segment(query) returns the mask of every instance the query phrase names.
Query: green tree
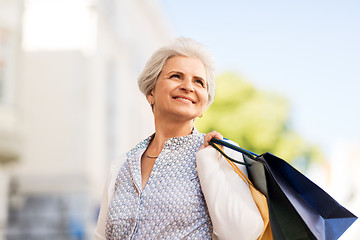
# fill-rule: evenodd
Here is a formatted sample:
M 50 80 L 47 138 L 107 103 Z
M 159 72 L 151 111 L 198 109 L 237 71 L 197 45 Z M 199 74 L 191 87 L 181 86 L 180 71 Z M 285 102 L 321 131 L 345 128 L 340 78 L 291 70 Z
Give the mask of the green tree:
M 203 118 L 197 120 L 196 127 L 202 132 L 207 132 L 215 130 L 219 132 L 225 137 L 234 141 L 242 147 L 258 153 L 270 152 L 280 157 L 289 161 L 299 160 L 305 169 L 311 160 L 321 160 L 321 153 L 317 147 L 308 145 L 300 135 L 291 129 L 290 120 L 290 105 L 287 99 L 275 93 L 257 90 L 249 83 L 243 80 L 240 76 L 233 73 L 227 73 L 217 77 L 217 91 L 214 102 L 206 111 Z

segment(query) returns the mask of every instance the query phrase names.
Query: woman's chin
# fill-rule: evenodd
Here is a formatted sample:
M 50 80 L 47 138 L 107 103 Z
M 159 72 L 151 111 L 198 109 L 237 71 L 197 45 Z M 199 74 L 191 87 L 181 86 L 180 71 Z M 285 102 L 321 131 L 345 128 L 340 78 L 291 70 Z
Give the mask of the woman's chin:
M 188 112 L 179 112 L 172 114 L 174 120 L 178 121 L 182 121 L 181 120 L 185 122 L 194 120 L 194 118 L 195 120 L 197 116 L 196 114 L 192 114 Z

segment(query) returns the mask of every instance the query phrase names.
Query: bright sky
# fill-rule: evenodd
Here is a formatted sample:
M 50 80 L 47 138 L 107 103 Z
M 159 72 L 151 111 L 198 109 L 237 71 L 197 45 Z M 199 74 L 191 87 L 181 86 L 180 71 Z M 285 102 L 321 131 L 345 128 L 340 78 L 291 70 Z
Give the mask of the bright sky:
M 192 37 L 208 46 L 216 58 L 219 73 L 230 70 L 240 74 L 261 89 L 275 91 L 287 97 L 292 105 L 292 126 L 310 142 L 321 146 L 328 156 L 334 146 L 343 141 L 354 141 L 360 138 L 360 1 L 354 0 L 337 1 L 333 0 L 322 0 L 282 1 L 278 0 L 264 1 L 224 0 L 220 1 L 198 0 L 194 1 L 190 0 L 177 1 L 169 0 L 159 0 L 171 24 L 175 30 L 175 34 L 181 36 Z

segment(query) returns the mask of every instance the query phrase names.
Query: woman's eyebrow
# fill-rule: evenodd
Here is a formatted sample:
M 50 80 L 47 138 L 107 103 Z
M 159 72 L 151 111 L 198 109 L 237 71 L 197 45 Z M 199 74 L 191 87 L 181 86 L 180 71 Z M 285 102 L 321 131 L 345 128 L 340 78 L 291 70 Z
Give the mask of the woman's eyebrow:
M 181 71 L 179 70 L 172 70 L 165 75 L 168 76 L 172 74 L 176 74 L 183 75 L 185 74 Z M 205 78 L 200 76 L 198 76 L 196 75 L 191 78 L 201 80 L 205 82 L 206 82 Z
M 205 78 L 199 76 L 195 76 L 192 78 L 196 79 L 201 80 L 205 82 L 206 82 Z
M 171 71 L 167 74 L 173 74 L 174 73 L 179 74 L 183 74 L 183 72 L 176 70 L 172 70 L 174 71 Z

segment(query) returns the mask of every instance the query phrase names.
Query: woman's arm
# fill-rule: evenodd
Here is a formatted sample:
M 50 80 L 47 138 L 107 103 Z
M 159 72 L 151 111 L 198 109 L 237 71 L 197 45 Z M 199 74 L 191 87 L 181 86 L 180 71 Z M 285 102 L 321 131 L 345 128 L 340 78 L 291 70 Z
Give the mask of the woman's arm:
M 98 240 L 105 240 L 106 238 L 105 234 L 106 222 L 107 215 L 110 201 L 112 198 L 114 191 L 116 178 L 123 161 L 127 157 L 124 155 L 118 160 L 113 162 L 111 165 L 105 185 L 103 192 L 101 204 L 97 224 L 95 231 L 95 239 Z
M 97 224 L 95 231 L 95 239 L 98 240 L 105 240 L 105 234 L 106 220 L 108 209 L 108 192 L 111 175 L 111 173 L 110 171 L 106 181 L 102 196 L 102 199 Z

